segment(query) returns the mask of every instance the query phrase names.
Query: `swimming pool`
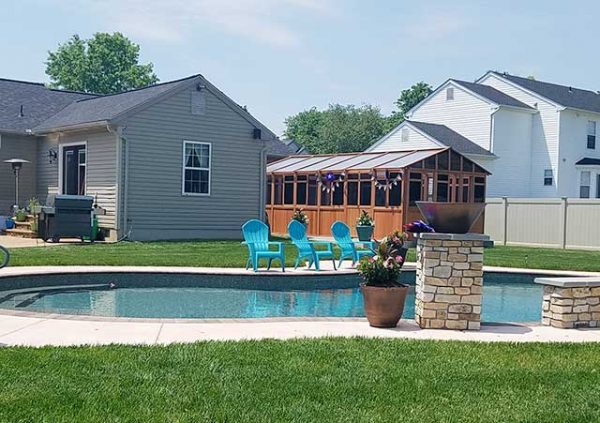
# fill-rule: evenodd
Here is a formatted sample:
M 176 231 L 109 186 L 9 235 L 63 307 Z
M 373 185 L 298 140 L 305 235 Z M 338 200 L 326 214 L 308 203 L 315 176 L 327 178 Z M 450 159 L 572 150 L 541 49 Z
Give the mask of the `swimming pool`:
M 359 280 L 356 274 L 340 277 L 314 276 L 283 277 L 261 276 L 171 274 L 100 273 L 15 277 L 0 279 L 0 309 L 75 315 L 145 318 L 188 318 L 193 319 L 216 318 L 309 317 L 364 317 L 361 292 L 357 288 Z M 538 322 L 541 315 L 542 287 L 533 283 L 536 274 L 485 273 L 481 321 L 488 322 Z M 401 280 L 411 286 L 403 318 L 414 318 L 414 290 L 415 272 L 404 271 Z

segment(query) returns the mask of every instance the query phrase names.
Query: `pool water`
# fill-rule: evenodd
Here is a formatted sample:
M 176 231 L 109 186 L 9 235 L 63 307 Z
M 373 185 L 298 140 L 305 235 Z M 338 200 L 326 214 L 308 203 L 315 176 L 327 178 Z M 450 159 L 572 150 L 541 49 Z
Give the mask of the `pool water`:
M 24 289 L 0 292 L 0 308 L 40 312 L 105 316 L 148 318 L 250 318 L 273 317 L 353 317 L 364 316 L 362 295 L 358 288 L 312 289 L 284 289 L 286 280 L 282 279 L 277 289 L 260 287 L 256 289 L 244 288 L 183 286 L 131 287 L 111 287 L 106 284 L 91 286 L 76 286 L 47 289 Z M 482 313 L 482 322 L 528 322 L 539 321 L 541 314 L 542 287 L 533 283 L 533 275 L 485 274 Z M 411 285 L 403 317 L 414 318 L 414 285 Z

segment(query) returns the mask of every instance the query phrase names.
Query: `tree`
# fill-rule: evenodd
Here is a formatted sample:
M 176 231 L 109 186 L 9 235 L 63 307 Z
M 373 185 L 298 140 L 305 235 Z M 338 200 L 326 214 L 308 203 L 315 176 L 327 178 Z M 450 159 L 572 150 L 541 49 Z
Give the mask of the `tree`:
M 49 52 L 46 64 L 46 73 L 51 79 L 51 87 L 71 90 L 104 94 L 116 93 L 136 88 L 140 88 L 156 83 L 159 79 L 153 72 L 153 63 L 139 64 L 139 57 L 140 47 L 119 32 L 111 34 L 105 33 L 96 33 L 91 39 L 83 40 L 77 34 L 70 38 L 66 44 L 60 44 L 56 52 Z
M 406 119 L 406 113 L 434 91 L 431 86 L 422 81 L 413 85 L 408 89 L 402 90 L 399 98 L 395 103 L 398 109 L 391 114 L 388 121 L 388 128 L 390 130 L 401 123 Z
M 299 113 L 286 119 L 286 136 L 295 140 L 314 154 L 326 154 L 346 152 L 357 152 L 365 150 L 375 140 L 384 134 L 386 130 L 386 117 L 382 115 L 379 108 L 369 105 L 360 106 L 332 104 L 326 110 L 320 111 L 314 108 Z

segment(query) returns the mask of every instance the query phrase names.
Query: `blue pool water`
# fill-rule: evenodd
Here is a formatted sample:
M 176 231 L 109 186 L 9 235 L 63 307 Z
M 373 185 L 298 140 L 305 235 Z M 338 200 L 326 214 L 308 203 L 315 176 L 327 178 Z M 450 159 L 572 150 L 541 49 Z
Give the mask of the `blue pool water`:
M 151 318 L 246 318 L 269 317 L 351 317 L 364 316 L 361 292 L 356 288 L 357 280 L 343 282 L 340 286 L 333 288 L 323 287 L 328 283 L 321 281 L 319 286 L 311 289 L 309 280 L 299 284 L 291 282 L 286 278 L 279 278 L 276 284 L 256 284 L 253 278 L 234 281 L 221 278 L 217 284 L 214 279 L 219 276 L 149 275 L 123 275 L 118 276 L 112 275 L 94 275 L 94 284 L 77 285 L 82 279 L 81 275 L 54 277 L 49 288 L 41 286 L 23 288 L 29 281 L 17 281 L 13 288 L 0 291 L 0 308 L 28 311 L 105 316 Z M 486 274 L 484 278 L 484 289 L 481 319 L 485 322 L 528 322 L 539 321 L 541 314 L 542 287 L 533 283 L 534 275 L 498 274 Z M 403 317 L 414 318 L 414 272 L 404 272 L 403 279 L 408 284 L 412 283 Z M 33 285 L 41 285 L 37 279 Z

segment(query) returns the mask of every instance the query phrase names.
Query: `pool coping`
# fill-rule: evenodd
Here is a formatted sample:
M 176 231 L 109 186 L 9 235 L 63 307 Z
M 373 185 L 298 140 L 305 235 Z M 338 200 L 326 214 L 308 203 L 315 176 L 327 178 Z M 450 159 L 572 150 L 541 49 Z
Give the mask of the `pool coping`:
M 267 275 L 272 276 L 313 276 L 317 277 L 330 276 L 345 276 L 358 273 L 355 268 L 345 268 L 337 270 L 323 270 L 319 271 L 309 270 L 305 268 L 283 272 L 277 269 L 253 271 L 240 268 L 195 267 L 138 266 L 25 266 L 0 269 L 0 280 L 12 277 L 54 275 L 85 273 L 150 273 L 173 274 L 212 275 L 230 275 L 256 277 Z M 166 323 L 189 324 L 195 323 L 214 324 L 224 323 L 293 322 L 349 321 L 364 320 L 360 317 L 319 317 L 315 316 L 297 317 L 226 318 L 149 318 L 100 316 L 77 314 L 49 313 L 8 309 L 0 309 L 0 316 L 6 316 L 25 317 L 48 320 L 60 320 L 98 322 Z M 533 274 L 545 276 L 570 277 L 599 277 L 600 273 L 588 272 L 484 266 L 484 272 L 493 273 L 506 273 Z M 411 271 L 416 271 L 416 263 L 407 262 L 402 270 Z M 538 325 L 537 321 L 525 324 L 530 325 Z M 498 324 L 492 321 L 484 324 Z
M 116 317 L 43 313 L 26 311 L 0 310 L 0 346 L 60 346 L 126 344 L 141 345 L 159 345 L 205 341 L 227 341 L 332 337 L 358 337 L 489 342 L 600 342 L 600 330 L 588 329 L 561 329 L 544 326 L 537 322 L 525 323 L 483 323 L 480 331 L 456 331 L 432 329 L 420 329 L 412 319 L 402 319 L 396 329 L 379 329 L 370 327 L 364 317 L 284 317 L 213 319 L 173 319 Z M 155 273 L 258 276 L 266 275 L 327 276 L 355 274 L 357 270 L 348 268 L 339 271 L 325 270 L 320 272 L 299 270 L 283 273 L 279 270 L 253 272 L 236 268 L 165 267 L 142 266 L 38 266 L 34 267 L 14 267 L 0 270 L 0 279 L 8 277 L 51 274 L 55 275 L 87 272 L 100 273 Z M 579 277 L 600 276 L 594 272 L 562 271 L 484 266 L 484 271 L 495 273 L 511 273 Z M 405 270 L 415 271 L 415 263 L 406 263 Z

